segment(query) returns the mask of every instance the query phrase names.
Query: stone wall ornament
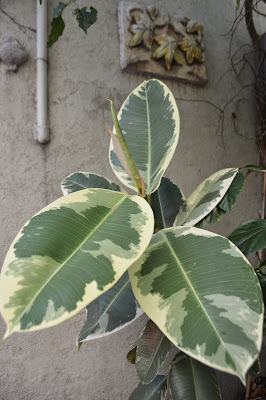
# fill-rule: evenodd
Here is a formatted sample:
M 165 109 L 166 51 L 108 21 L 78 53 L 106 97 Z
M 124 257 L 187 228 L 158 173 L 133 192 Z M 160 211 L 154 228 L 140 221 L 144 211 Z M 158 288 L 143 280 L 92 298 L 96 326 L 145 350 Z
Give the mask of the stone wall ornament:
M 27 54 L 25 50 L 23 48 L 17 41 L 17 40 L 13 38 L 9 38 L 0 48 L 0 60 L 6 64 L 8 66 L 7 70 L 15 72 L 21 64 L 22 65 L 27 59 Z
M 207 83 L 205 60 L 205 55 L 203 41 L 203 25 L 197 21 L 187 18 L 179 18 L 151 5 L 146 6 L 135 3 L 120 1 L 118 9 L 118 18 L 120 38 L 120 63 L 123 70 L 130 72 L 141 72 L 153 74 L 158 77 L 175 79 L 199 85 L 203 85 Z

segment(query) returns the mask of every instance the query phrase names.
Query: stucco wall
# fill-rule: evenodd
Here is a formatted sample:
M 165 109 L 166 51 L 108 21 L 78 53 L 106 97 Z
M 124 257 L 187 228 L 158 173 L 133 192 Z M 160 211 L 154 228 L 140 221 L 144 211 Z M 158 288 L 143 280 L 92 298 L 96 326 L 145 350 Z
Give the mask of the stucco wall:
M 16 37 L 29 53 L 29 60 L 17 73 L 7 74 L 5 66 L 0 62 L 0 255 L 1 263 L 16 233 L 33 214 L 61 195 L 60 182 L 69 173 L 79 170 L 94 172 L 117 181 L 108 164 L 109 135 L 103 125 L 112 125 L 107 97 L 113 99 L 117 109 L 125 98 L 146 77 L 122 72 L 119 65 L 119 42 L 117 22 L 117 0 L 100 1 L 89 2 L 99 10 L 97 23 L 89 29 L 87 37 L 77 26 L 68 10 L 65 14 L 66 29 L 62 38 L 49 51 L 49 109 L 51 133 L 51 143 L 45 147 L 37 144 L 34 138 L 35 112 L 35 33 L 28 29 L 20 27 L 0 11 L 0 45 L 10 36 Z M 248 89 L 240 92 L 241 86 L 236 77 L 229 69 L 228 53 L 230 44 L 230 36 L 222 36 L 228 31 L 234 18 L 235 0 L 216 2 L 210 0 L 178 2 L 174 0 L 153 1 L 178 15 L 200 20 L 204 24 L 207 67 L 209 82 L 206 87 L 201 88 L 170 81 L 165 81 L 176 97 L 181 117 L 181 134 L 177 150 L 166 174 L 181 187 L 187 196 L 204 179 L 220 168 L 257 163 L 257 152 L 255 138 L 253 100 Z M 84 311 L 74 318 L 50 330 L 27 334 L 15 334 L 0 344 L 0 399 L 7 400 L 53 400 L 93 400 L 126 399 L 137 383 L 135 369 L 125 359 L 126 353 L 144 325 L 144 318 L 112 336 L 84 344 L 78 353 L 75 346 L 75 339 L 84 321 Z M 261 178 L 253 174 L 248 181 L 233 212 L 220 225 L 211 228 L 217 232 L 227 235 L 242 221 L 258 217 L 261 200 Z M 35 0 L 1 0 L 0 8 L 21 24 L 35 28 Z M 235 35 L 234 49 L 250 42 L 244 26 L 240 26 Z M 234 400 L 234 391 L 237 387 L 237 380 L 232 380 L 233 385 L 229 392 L 225 389 L 224 399 Z M 216 106 L 222 108 L 233 98 L 222 115 Z M 51 0 L 49 7 L 49 16 L 57 1 Z M 1 318 L 0 337 L 4 335 L 5 327 Z M 247 68 L 244 81 L 250 82 L 251 77 Z M 223 379 L 227 382 L 231 381 L 226 374 Z

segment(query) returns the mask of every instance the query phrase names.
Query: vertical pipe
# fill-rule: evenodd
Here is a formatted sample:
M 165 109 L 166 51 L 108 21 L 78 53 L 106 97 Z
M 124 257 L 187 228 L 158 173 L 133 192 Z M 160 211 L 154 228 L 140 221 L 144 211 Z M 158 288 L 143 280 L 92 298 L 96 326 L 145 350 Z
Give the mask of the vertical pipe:
M 36 0 L 37 4 L 37 19 L 36 23 L 37 35 L 37 46 L 36 69 L 37 67 L 36 76 L 36 92 L 37 114 L 36 135 L 36 139 L 39 143 L 44 144 L 49 142 L 48 110 L 48 98 L 47 75 L 47 0 L 43 0 L 41 5 L 39 0 Z

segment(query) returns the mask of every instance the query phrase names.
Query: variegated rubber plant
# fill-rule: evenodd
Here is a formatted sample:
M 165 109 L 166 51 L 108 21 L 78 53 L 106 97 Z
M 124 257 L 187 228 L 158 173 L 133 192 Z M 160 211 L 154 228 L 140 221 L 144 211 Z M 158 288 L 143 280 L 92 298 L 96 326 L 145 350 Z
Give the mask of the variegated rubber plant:
M 211 175 L 186 199 L 175 183 L 163 176 L 176 148 L 179 134 L 179 115 L 173 95 L 163 83 L 157 80 L 142 82 L 126 99 L 117 116 L 111 103 L 114 126 L 111 136 L 109 158 L 112 169 L 120 181 L 139 195 L 129 195 L 116 184 L 101 176 L 85 172 L 75 172 L 62 181 L 63 196 L 32 217 L 20 231 L 8 251 L 1 274 L 0 289 L 0 301 L 1 311 L 7 325 L 6 337 L 15 332 L 33 331 L 56 325 L 76 314 L 86 306 L 87 319 L 77 339 L 78 345 L 94 338 L 99 338 L 123 328 L 144 312 L 150 318 L 137 344 L 127 356 L 135 364 L 141 383 L 131 395 L 130 400 L 164 399 L 169 389 L 173 399 L 221 399 L 214 368 L 236 375 L 245 384 L 246 374 L 258 356 L 261 347 L 264 309 L 261 289 L 256 273 L 240 250 L 228 239 L 200 228 L 206 223 L 219 220 L 223 214 L 230 211 L 243 185 L 244 178 L 237 168 L 226 168 Z M 158 374 L 173 344 L 180 350 L 171 363 L 168 376 Z

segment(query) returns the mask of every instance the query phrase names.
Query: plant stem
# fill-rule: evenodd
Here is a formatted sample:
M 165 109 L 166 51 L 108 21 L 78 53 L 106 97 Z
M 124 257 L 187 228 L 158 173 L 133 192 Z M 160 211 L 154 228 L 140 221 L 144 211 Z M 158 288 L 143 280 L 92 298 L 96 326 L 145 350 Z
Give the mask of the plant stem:
M 148 194 L 147 196 L 147 200 L 150 206 L 152 206 L 151 194 Z
M 245 396 L 245 400 L 249 400 L 249 396 L 251 383 L 251 375 L 249 374 L 247 378 L 246 392 Z

